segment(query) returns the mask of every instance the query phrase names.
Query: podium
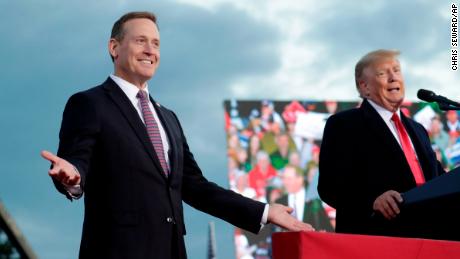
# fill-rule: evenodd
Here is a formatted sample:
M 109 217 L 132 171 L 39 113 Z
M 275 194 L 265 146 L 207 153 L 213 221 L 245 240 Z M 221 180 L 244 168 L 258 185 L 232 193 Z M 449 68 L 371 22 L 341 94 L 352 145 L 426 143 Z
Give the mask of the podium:
M 460 167 L 449 172 L 427 182 L 421 186 L 410 190 L 402 194 L 404 202 L 401 206 L 401 212 L 399 216 L 404 223 L 403 227 L 405 227 L 418 238 L 410 238 L 331 233 L 313 232 L 289 232 L 273 233 L 272 238 L 272 253 L 274 259 L 337 259 L 341 258 L 364 259 L 413 259 L 447 259 L 460 258 L 460 242 L 448 241 L 453 240 L 460 241 Z
M 427 182 L 421 186 L 410 190 L 402 194 L 404 202 L 401 206 L 401 216 L 413 230 L 415 236 L 419 237 L 432 239 L 453 240 L 460 241 L 460 168 L 456 168 L 448 173 L 442 175 Z
M 320 232 L 280 232 L 272 234 L 272 245 L 273 259 L 346 259 L 350 258 L 355 259 L 416 259 L 448 259 L 459 258 L 460 254 L 460 242 L 432 240 L 413 238 L 403 238 L 347 234 L 343 234 Z

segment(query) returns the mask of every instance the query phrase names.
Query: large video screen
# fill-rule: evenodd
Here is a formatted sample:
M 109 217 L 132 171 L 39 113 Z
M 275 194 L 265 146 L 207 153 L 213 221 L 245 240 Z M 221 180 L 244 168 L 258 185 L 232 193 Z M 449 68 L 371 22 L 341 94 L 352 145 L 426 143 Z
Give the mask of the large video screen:
M 344 102 L 332 100 L 318 101 L 228 100 L 224 102 L 225 114 L 225 127 L 227 140 L 228 176 L 230 189 L 245 196 L 262 202 L 283 204 L 293 208 L 293 216 L 312 225 L 317 230 L 333 232 L 335 225 L 335 210 L 320 200 L 317 190 L 319 172 L 318 167 L 321 140 L 325 123 L 329 116 L 340 111 L 359 107 L 360 102 Z M 428 132 L 438 159 L 447 171 L 460 164 L 460 132 L 459 113 L 455 111 L 441 112 L 436 105 L 406 101 L 400 111 L 423 125 Z M 234 234 L 236 259 L 271 259 L 271 234 L 279 229 L 267 224 L 258 235 L 236 228 Z

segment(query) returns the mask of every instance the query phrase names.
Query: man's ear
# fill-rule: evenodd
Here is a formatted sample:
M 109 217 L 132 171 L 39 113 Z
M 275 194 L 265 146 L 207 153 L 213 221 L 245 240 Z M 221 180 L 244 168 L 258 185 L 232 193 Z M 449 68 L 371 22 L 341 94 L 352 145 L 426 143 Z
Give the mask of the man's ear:
M 368 97 L 370 94 L 369 90 L 368 85 L 365 80 L 360 79 L 359 81 L 358 79 L 358 90 L 360 94 L 361 97 L 364 98 Z
M 116 39 L 112 38 L 109 41 L 108 46 L 109 52 L 113 59 L 116 59 L 118 56 L 118 49 L 119 43 Z

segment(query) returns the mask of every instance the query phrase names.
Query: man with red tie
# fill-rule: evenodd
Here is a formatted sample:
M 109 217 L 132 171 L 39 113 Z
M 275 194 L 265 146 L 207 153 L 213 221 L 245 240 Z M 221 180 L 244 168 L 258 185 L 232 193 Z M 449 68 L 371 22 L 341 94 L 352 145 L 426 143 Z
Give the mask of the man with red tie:
M 65 108 L 59 137 L 60 141 L 57 156 L 47 151 L 42 151 L 42 156 L 53 164 L 49 172 L 58 190 L 72 200 L 85 195 L 85 212 L 79 258 L 126 258 L 135 259 L 158 258 L 186 259 L 184 240 L 186 234 L 182 202 L 186 202 L 193 207 L 255 233 L 259 232 L 263 224 L 271 222 L 293 231 L 312 230 L 310 225 L 299 221 L 288 214 L 293 210 L 280 204 L 265 204 L 242 196 L 208 181 L 203 175 L 188 146 L 185 135 L 175 114 L 152 99 L 159 90 L 146 83 L 155 73 L 160 61 L 160 37 L 155 16 L 148 12 L 132 12 L 124 15 L 114 24 L 108 46 L 108 50 L 114 64 L 114 72 L 102 85 L 77 93 L 70 98 Z
M 336 232 L 400 236 L 417 236 L 417 231 L 410 227 L 411 223 L 407 221 L 408 217 L 400 217 L 401 193 L 420 185 L 444 172 L 432 149 L 428 135 L 422 125 L 405 116 L 400 110 L 405 94 L 405 86 L 397 51 L 389 50 L 379 50 L 368 53 L 360 59 L 355 68 L 355 79 L 358 92 L 363 101 L 359 108 L 348 110 L 331 116 L 326 123 L 320 155 L 318 191 L 322 200 L 336 209 Z

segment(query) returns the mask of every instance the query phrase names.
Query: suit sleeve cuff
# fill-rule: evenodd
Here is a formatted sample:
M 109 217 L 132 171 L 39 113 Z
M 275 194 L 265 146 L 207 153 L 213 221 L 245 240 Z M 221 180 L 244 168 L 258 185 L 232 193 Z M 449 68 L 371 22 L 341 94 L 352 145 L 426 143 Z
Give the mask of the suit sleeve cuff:
M 78 199 L 82 197 L 83 193 L 83 191 L 80 184 L 74 185 L 70 185 L 63 183 L 62 184 L 70 197 L 70 198 L 74 199 Z M 79 174 L 79 173 L 78 169 L 74 166 L 74 170 Z
M 83 191 L 80 185 L 69 185 L 62 183 L 65 189 L 69 195 L 72 199 L 78 199 L 82 197 Z

